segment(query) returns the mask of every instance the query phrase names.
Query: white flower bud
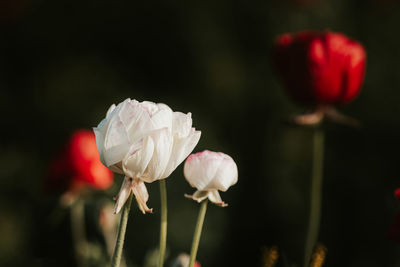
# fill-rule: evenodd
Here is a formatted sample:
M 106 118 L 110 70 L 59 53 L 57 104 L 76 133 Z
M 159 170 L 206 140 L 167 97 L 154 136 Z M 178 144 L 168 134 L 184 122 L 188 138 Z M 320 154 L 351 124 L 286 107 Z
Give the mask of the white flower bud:
M 199 202 L 207 198 L 214 203 L 221 206 L 227 206 L 220 197 L 218 190 L 222 191 L 226 191 L 228 188 L 236 183 L 238 179 L 238 174 L 237 165 L 231 157 L 221 152 L 214 152 L 206 150 L 202 152 L 190 155 L 187 159 L 184 166 L 184 176 L 191 186 L 198 189 L 193 195 L 185 195 L 186 197 L 191 198 Z

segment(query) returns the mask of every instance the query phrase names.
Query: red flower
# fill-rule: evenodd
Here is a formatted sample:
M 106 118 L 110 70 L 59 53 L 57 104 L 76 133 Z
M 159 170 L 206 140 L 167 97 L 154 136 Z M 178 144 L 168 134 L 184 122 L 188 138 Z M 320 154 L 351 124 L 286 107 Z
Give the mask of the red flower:
M 366 61 L 366 52 L 361 44 L 348 38 L 343 34 L 326 31 L 322 32 L 305 31 L 295 34 L 284 34 L 278 37 L 275 46 L 275 63 L 288 93 L 295 101 L 301 104 L 312 107 L 339 105 L 345 104 L 351 101 L 358 95 L 364 76 Z
M 92 187 L 98 189 L 105 189 L 111 186 L 113 182 L 113 173 L 100 162 L 99 153 L 98 154 L 94 132 L 87 130 L 79 130 L 74 132 L 64 149 L 61 152 L 50 165 L 49 174 L 46 181 L 46 185 L 47 189 L 59 191 L 76 191 L 86 186 Z

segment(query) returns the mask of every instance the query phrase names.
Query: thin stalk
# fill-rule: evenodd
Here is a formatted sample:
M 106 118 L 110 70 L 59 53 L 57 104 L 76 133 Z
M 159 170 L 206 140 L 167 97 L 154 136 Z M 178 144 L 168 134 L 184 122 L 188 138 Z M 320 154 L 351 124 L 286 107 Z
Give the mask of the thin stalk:
M 84 201 L 78 198 L 75 203 L 72 204 L 70 211 L 70 219 L 72 236 L 74 244 L 75 257 L 77 262 L 77 266 L 82 267 L 86 266 L 88 246 L 87 245 L 85 229 L 85 220 Z
M 159 262 L 158 266 L 161 267 L 163 266 L 164 262 L 166 246 L 167 234 L 167 195 L 166 184 L 165 179 L 161 179 L 163 180 L 160 180 L 160 186 L 161 206 L 161 216 L 160 231 L 160 235 L 159 256 Z
M 320 221 L 321 206 L 322 192 L 323 168 L 324 140 L 324 133 L 321 128 L 317 128 L 314 130 L 313 145 L 313 154 L 312 177 L 311 184 L 310 207 L 309 218 L 307 234 L 306 239 L 305 250 L 304 267 L 308 267 L 309 265 L 313 249 L 317 241 L 318 237 Z
M 124 205 L 121 217 L 121 219 L 118 231 L 117 239 L 115 247 L 113 256 L 112 257 L 111 267 L 119 267 L 121 261 L 124 242 L 127 224 L 133 196 L 132 192 Z
M 190 257 L 189 267 L 193 267 L 195 262 L 199 244 L 200 239 L 204 220 L 207 208 L 208 199 L 206 199 L 202 202 L 198 217 L 194 233 Z

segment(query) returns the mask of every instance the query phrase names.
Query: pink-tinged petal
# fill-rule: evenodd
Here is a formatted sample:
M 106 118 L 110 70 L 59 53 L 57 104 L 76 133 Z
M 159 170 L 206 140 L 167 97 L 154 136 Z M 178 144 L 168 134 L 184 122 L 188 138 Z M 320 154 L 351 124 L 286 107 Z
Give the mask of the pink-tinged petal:
M 125 177 L 120 190 L 118 194 L 114 199 L 116 200 L 116 202 L 114 210 L 114 214 L 115 214 L 119 213 L 122 208 L 130 195 L 132 188 L 132 183 L 133 179 L 128 177 Z
M 162 128 L 164 129 L 157 130 L 151 133 L 151 137 L 154 143 L 154 151 L 153 156 L 148 165 L 146 170 L 140 178 L 144 181 L 150 183 L 158 179 L 166 178 L 162 176 L 169 161 L 171 154 L 173 143 L 173 138 L 168 128 Z
M 203 173 L 201 165 L 198 157 L 196 157 L 196 154 L 191 154 L 186 160 L 184 166 L 184 176 L 189 183 L 191 187 L 198 188 L 196 189 L 202 190 L 196 186 L 199 184 L 197 182 L 203 178 Z M 210 180 L 212 179 L 207 179 Z
M 172 150 L 170 159 L 163 175 L 163 177 L 167 177 L 171 175 L 171 174 L 184 160 L 193 150 L 198 143 L 201 135 L 201 131 L 195 131 L 193 127 L 191 134 L 188 136 L 184 138 L 179 138 L 177 134 L 174 137 L 174 142 Z
M 236 183 L 238 179 L 238 172 L 236 164 L 230 156 L 224 154 L 223 156 L 223 160 L 221 163 L 213 181 L 208 185 L 207 185 L 206 189 L 217 189 L 222 191 L 226 191 L 228 188 Z
M 190 155 L 185 162 L 184 171 L 184 176 L 191 186 L 196 188 L 201 191 L 208 191 L 210 192 L 218 190 L 226 191 L 231 186 L 237 182 L 238 178 L 238 172 L 236 164 L 230 156 L 220 152 L 214 152 L 206 150 L 205 151 Z M 216 198 L 217 195 L 213 194 Z
M 104 161 L 108 167 L 121 161 L 125 156 L 129 149 L 130 144 L 126 130 L 125 126 L 120 119 L 120 117 L 115 115 L 110 118 L 109 125 L 105 134 L 104 143 Z M 117 114 L 120 110 L 125 102 L 123 102 L 116 107 L 113 112 Z
M 165 178 L 184 160 L 197 143 L 201 134 L 190 127 L 192 126 L 191 113 L 185 114 L 178 112 L 174 112 L 166 105 L 161 103 L 157 104 L 147 101 L 139 102 L 128 98 L 124 101 L 116 106 L 112 105 L 107 113 L 106 118 L 94 130 L 98 140 L 97 145 L 100 157 L 103 163 L 113 171 L 137 178 L 147 182 Z M 144 141 L 147 145 L 142 145 Z
M 104 144 L 104 160 L 105 164 L 109 167 L 121 161 L 125 156 L 129 149 L 130 145 L 125 129 L 120 121 L 115 121 L 110 127 L 109 131 L 107 131 Z
M 223 201 L 222 200 L 220 196 L 218 191 L 216 190 L 211 190 L 213 191 L 209 191 L 208 197 L 211 202 L 221 207 L 225 207 L 229 205 Z
M 169 107 L 164 104 L 157 104 L 158 110 L 152 115 L 151 120 L 153 128 L 154 129 L 168 128 L 170 131 L 172 128 L 172 123 L 173 113 L 171 109 Z
M 140 141 L 133 145 L 123 161 L 123 170 L 126 175 L 130 177 L 135 178 L 141 177 L 143 173 L 146 169 L 152 157 L 154 150 L 154 143 L 151 137 L 149 136 Z
M 197 190 L 193 195 L 185 194 L 183 195 L 187 198 L 192 199 L 198 202 L 199 203 L 207 198 L 208 198 L 209 192 L 210 191 L 203 191 Z
M 133 179 L 132 186 L 132 191 L 134 194 L 137 201 L 138 206 L 140 210 L 141 210 L 143 214 L 148 213 L 152 213 L 152 209 L 148 208 L 147 203 L 149 197 L 146 186 L 145 186 L 144 182 L 139 179 Z
M 148 101 L 144 101 L 140 103 L 140 105 L 150 116 L 151 118 L 152 116 L 152 115 L 158 111 L 158 106 L 154 102 Z
M 141 107 L 139 102 L 135 100 L 127 102 L 124 102 L 118 114 L 122 123 L 126 129 L 129 141 L 133 144 L 137 142 L 145 136 L 146 134 L 154 129 L 150 120 L 150 116 L 146 110 Z
M 105 165 L 106 165 L 104 158 L 104 144 L 106 132 L 108 129 L 109 124 L 112 111 L 114 111 L 116 107 L 114 103 L 113 105 L 111 105 L 107 112 L 106 118 L 101 121 L 97 127 L 93 127 L 93 130 L 95 134 L 96 138 L 96 143 L 100 158 L 101 162 Z
M 186 114 L 179 112 L 174 112 L 173 115 L 172 130 L 174 135 L 176 135 L 180 138 L 186 137 L 191 133 L 192 129 L 192 122 L 191 113 Z
M 196 188 L 199 190 L 204 190 L 208 189 L 208 185 L 213 181 L 221 163 L 222 163 L 223 158 L 219 156 L 216 152 L 204 151 L 190 156 L 186 162 L 184 168 L 184 174 L 186 178 L 191 186 Z
M 103 155 L 105 134 L 107 130 L 109 125 L 110 119 L 112 113 L 115 109 L 116 108 L 115 104 L 112 104 L 109 108 L 106 115 L 106 118 L 101 121 L 97 127 L 93 127 L 93 130 L 95 134 L 96 138 L 96 142 L 100 158 L 103 164 L 105 164 L 104 161 Z

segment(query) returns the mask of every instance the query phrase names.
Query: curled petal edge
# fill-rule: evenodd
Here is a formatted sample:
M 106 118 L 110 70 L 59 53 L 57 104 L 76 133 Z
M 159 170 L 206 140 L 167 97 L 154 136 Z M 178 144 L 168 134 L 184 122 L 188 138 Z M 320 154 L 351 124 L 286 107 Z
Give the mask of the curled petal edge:
M 193 200 L 199 203 L 208 198 L 210 201 L 218 206 L 222 207 L 226 207 L 229 205 L 223 201 L 220 196 L 218 190 L 198 190 L 192 195 L 186 194 L 184 195 L 185 197 Z
M 120 190 L 118 194 L 115 198 L 116 202 L 114 210 L 114 214 L 118 214 L 126 202 L 132 191 L 135 196 L 139 208 L 143 214 L 148 213 L 152 213 L 152 209 L 148 208 L 146 203 L 149 197 L 148 193 L 143 181 L 139 179 L 135 178 L 125 177 Z

